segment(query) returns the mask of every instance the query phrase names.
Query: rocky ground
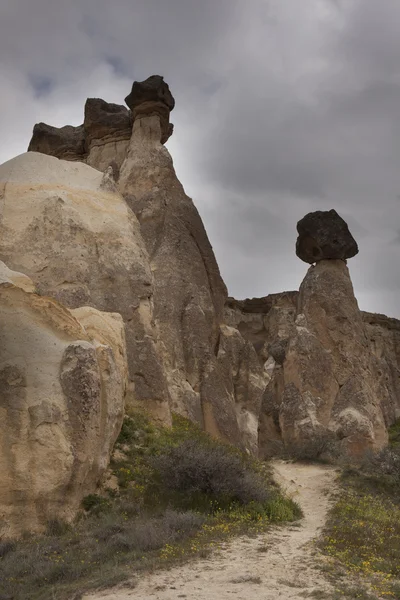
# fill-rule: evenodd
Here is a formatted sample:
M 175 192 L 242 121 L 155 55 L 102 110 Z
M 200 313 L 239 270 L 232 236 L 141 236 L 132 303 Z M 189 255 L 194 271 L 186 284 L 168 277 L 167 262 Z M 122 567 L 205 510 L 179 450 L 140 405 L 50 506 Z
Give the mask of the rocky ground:
M 285 600 L 299 600 L 312 597 L 317 592 L 330 594 L 331 585 L 323 576 L 317 564 L 313 541 L 317 538 L 325 522 L 330 504 L 331 493 L 334 489 L 337 470 L 330 466 L 293 464 L 277 460 L 274 464 L 277 480 L 302 507 L 305 516 L 301 522 L 284 527 L 274 527 L 269 533 L 252 538 L 242 537 L 224 545 L 210 557 L 165 571 L 156 572 L 143 577 L 133 589 L 126 588 L 85 596 L 83 600 L 129 600 L 134 597 L 143 600 L 175 600 L 179 598 L 202 600 L 220 599 L 251 600 L 255 599 L 274 600 L 279 597 Z

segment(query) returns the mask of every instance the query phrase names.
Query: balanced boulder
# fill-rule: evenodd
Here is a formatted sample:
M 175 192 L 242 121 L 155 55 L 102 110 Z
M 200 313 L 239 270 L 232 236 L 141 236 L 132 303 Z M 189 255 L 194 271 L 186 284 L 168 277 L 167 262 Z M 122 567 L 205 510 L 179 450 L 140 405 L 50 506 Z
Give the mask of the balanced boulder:
M 296 244 L 296 253 L 299 258 L 307 263 L 312 264 L 325 259 L 340 259 L 345 260 L 355 256 L 358 252 L 358 245 L 350 232 L 346 223 L 338 214 L 334 209 L 327 211 L 318 211 L 309 213 L 297 223 L 298 236 Z

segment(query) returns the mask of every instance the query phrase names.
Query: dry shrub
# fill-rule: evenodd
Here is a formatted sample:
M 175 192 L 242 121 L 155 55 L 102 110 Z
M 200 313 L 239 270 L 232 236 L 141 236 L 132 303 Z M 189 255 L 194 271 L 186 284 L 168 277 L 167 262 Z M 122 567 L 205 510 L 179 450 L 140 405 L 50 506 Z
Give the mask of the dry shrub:
M 181 512 L 169 509 L 161 517 L 134 521 L 130 523 L 122 524 L 106 530 L 99 534 L 99 539 L 107 540 L 107 544 L 109 548 L 115 551 L 129 552 L 130 551 L 147 552 L 160 549 L 168 543 L 172 543 L 194 534 L 202 525 L 205 521 L 205 517 L 190 511 L 186 512 Z M 106 532 L 109 537 L 104 537 Z
M 266 481 L 259 473 L 252 469 L 250 464 L 246 464 L 245 459 L 227 447 L 211 443 L 206 445 L 196 440 L 187 440 L 176 447 L 170 448 L 167 452 L 152 458 L 152 466 L 156 469 L 162 488 L 174 494 L 178 494 L 188 502 L 199 503 L 192 507 L 201 509 L 201 500 L 207 498 L 209 502 L 218 502 L 218 509 L 233 502 L 245 505 L 254 502 L 262 504 L 268 501 L 271 497 L 271 493 Z
M 340 442 L 333 432 L 325 431 L 322 432 L 316 432 L 312 437 L 299 441 L 286 444 L 285 451 L 286 456 L 292 459 L 300 461 L 310 461 L 333 462 L 340 458 L 341 453 Z
M 6 540 L 4 541 L 0 541 L 0 559 L 6 556 L 7 554 L 15 549 L 15 542 L 14 542 L 10 540 Z

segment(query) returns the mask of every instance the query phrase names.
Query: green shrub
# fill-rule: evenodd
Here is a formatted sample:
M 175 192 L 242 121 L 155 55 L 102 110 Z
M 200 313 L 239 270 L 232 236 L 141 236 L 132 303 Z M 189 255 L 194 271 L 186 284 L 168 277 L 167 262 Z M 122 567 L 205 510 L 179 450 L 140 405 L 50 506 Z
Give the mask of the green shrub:
M 389 435 L 389 445 L 393 447 L 400 447 L 400 419 L 398 419 L 389 429 L 388 431 Z
M 110 500 L 102 496 L 95 494 L 91 494 L 83 498 L 82 502 L 82 506 L 86 512 L 92 512 L 98 514 L 105 511 L 110 509 L 111 505 Z

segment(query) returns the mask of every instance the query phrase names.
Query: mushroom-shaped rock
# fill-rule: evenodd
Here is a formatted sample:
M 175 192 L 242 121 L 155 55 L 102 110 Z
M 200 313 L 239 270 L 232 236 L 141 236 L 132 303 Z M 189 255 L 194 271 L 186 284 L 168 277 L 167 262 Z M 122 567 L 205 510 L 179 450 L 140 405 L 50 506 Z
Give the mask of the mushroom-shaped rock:
M 154 75 L 142 82 L 134 81 L 131 92 L 125 99 L 126 104 L 132 111 L 134 120 L 143 118 L 154 115 L 160 116 L 161 130 L 161 143 L 164 144 L 172 134 L 173 129 L 173 125 L 169 123 L 169 115 L 175 105 L 175 101 L 171 93 L 168 85 L 164 80 L 162 76 Z
M 358 245 L 350 232 L 347 224 L 338 214 L 334 209 L 327 211 L 318 211 L 309 213 L 297 223 L 298 238 L 296 244 L 296 253 L 299 258 L 305 262 L 311 264 L 318 262 L 325 259 L 340 259 L 344 260 L 355 256 L 358 252 Z

